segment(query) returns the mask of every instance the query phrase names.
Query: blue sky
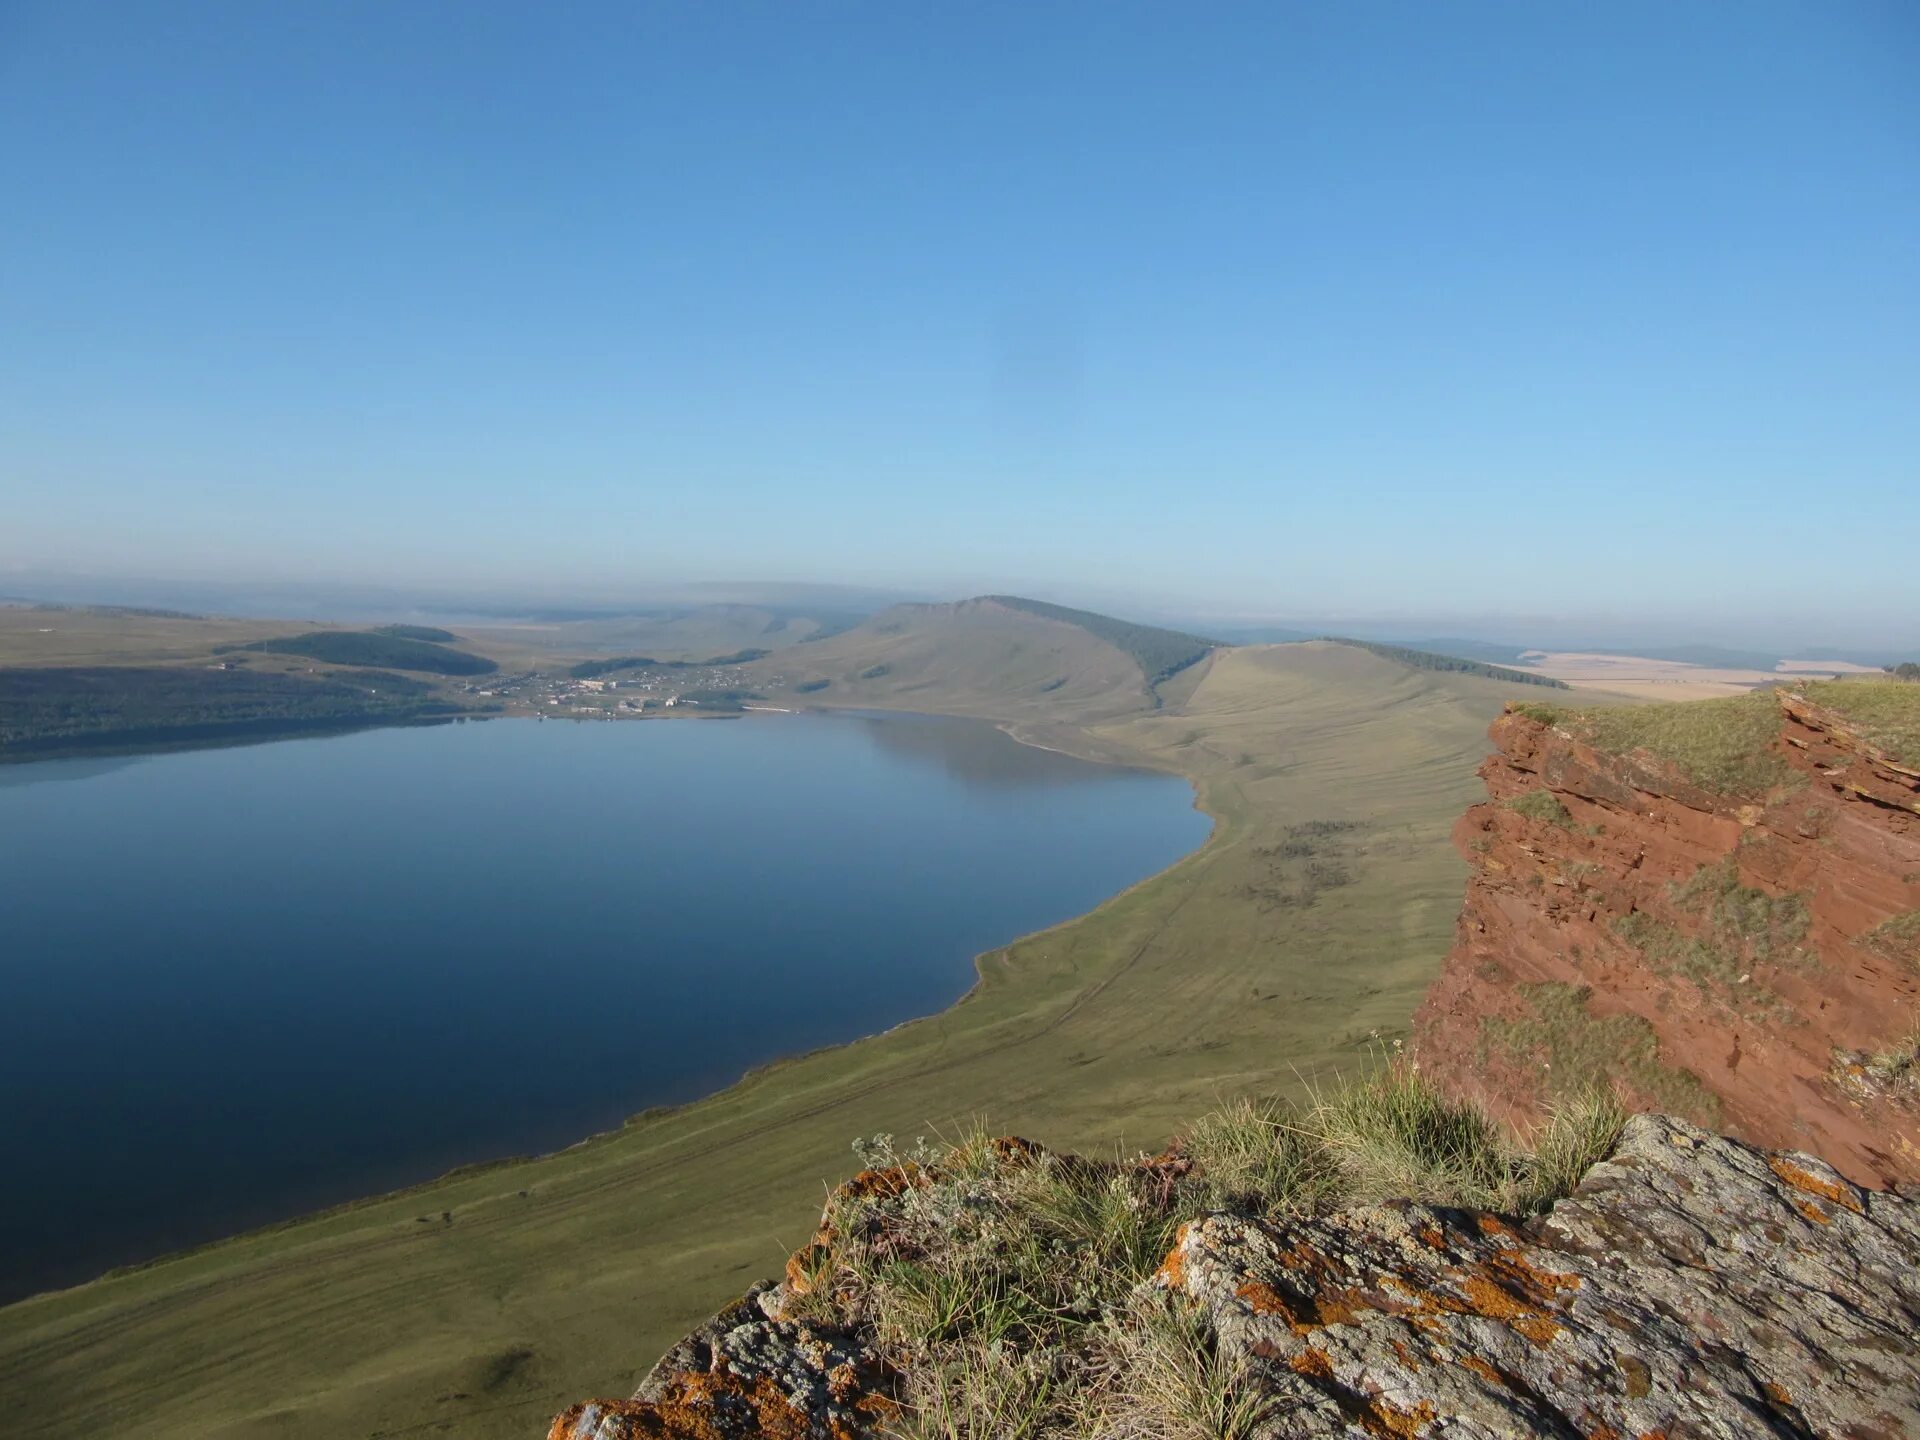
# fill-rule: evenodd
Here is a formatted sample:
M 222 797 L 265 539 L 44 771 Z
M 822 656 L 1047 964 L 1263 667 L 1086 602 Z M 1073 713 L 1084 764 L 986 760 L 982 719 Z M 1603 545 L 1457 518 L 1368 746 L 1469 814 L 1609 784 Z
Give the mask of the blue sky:
M 1920 595 L 1920 13 L 1910 4 L 816 4 L 0 3 L 0 570 L 613 589 L 689 579 L 833 580 L 963 593 L 999 587 L 1232 613 L 1617 616 L 1727 627 L 1809 612 L 1845 632 L 1910 628 Z

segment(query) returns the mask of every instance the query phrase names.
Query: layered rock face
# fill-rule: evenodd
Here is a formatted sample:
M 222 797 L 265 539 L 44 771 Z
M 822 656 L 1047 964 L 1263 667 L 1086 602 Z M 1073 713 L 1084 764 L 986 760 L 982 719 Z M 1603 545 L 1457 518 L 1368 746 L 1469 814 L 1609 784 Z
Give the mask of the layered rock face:
M 1920 1201 L 1858 1188 L 1814 1156 L 1758 1150 L 1669 1117 L 1631 1119 L 1608 1160 L 1591 1167 L 1573 1194 L 1533 1221 L 1401 1201 L 1282 1221 L 1218 1212 L 1187 1223 L 1145 1293 L 1164 1295 L 1204 1325 L 1247 1440 L 1316 1440 L 1320 1437 L 1753 1436 L 1883 1440 L 1920 1433 Z M 586 1401 L 554 1419 L 548 1440 L 740 1440 L 753 1436 L 857 1440 L 900 1420 L 901 1382 L 855 1328 L 802 1317 L 811 1247 L 797 1254 L 783 1283 L 758 1287 L 666 1355 L 633 1399 Z M 1124 1411 L 1087 1433 L 1133 1435 Z M 1027 1163 L 1031 1148 L 1003 1151 L 1005 1164 Z
M 1679 1113 L 1757 1143 L 1816 1151 L 1854 1180 L 1873 1185 L 1920 1178 L 1920 1070 L 1913 1049 L 1920 1009 L 1920 773 L 1889 760 L 1834 714 L 1793 693 L 1778 694 L 1778 733 L 1765 753 L 1777 779 L 1760 795 L 1711 791 L 1643 751 L 1605 752 L 1526 706 L 1510 710 L 1491 728 L 1497 751 L 1481 768 L 1490 798 L 1459 821 L 1453 840 L 1473 867 L 1454 947 L 1415 1024 L 1422 1069 L 1453 1089 L 1522 1120 L 1581 1084 L 1614 1083 L 1637 1105 Z

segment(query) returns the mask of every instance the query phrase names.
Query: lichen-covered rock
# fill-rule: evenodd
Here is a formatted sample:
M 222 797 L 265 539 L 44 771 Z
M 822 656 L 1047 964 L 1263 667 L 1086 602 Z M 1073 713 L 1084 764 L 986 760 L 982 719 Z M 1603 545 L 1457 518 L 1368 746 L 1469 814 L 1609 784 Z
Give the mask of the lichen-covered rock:
M 1455 1437 L 1826 1437 L 1871 1440 L 1920 1435 L 1920 1203 L 1896 1193 L 1859 1190 L 1822 1162 L 1801 1154 L 1761 1151 L 1664 1117 L 1633 1119 L 1616 1151 L 1546 1216 L 1520 1224 L 1487 1214 L 1396 1202 L 1282 1225 L 1217 1214 L 1188 1225 L 1153 1283 L 1204 1308 L 1222 1348 L 1272 1400 L 1258 1429 L 1263 1440 L 1328 1436 Z
M 875 1423 L 895 1409 L 891 1380 L 873 1349 L 855 1334 L 838 1327 L 780 1318 L 775 1289 L 759 1285 L 665 1354 L 630 1400 L 592 1400 L 570 1408 L 553 1421 L 548 1440 L 742 1440 L 752 1436 L 775 1440 L 849 1440 L 872 1433 Z

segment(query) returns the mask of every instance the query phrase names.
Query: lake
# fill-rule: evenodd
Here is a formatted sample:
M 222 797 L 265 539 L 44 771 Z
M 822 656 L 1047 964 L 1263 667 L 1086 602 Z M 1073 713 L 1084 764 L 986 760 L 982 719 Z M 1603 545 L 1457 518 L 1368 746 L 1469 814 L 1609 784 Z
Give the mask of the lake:
M 0 1300 L 77 1281 L 122 1264 L 494 1157 L 559 1148 L 648 1106 L 697 1098 L 766 1060 L 875 1032 L 953 1003 L 972 984 L 974 955 L 1086 910 L 1199 846 L 1210 828 L 1181 779 L 1096 765 L 1019 744 L 981 723 L 910 716 L 801 714 L 714 721 L 463 723 L 123 759 L 82 758 L 0 767 Z

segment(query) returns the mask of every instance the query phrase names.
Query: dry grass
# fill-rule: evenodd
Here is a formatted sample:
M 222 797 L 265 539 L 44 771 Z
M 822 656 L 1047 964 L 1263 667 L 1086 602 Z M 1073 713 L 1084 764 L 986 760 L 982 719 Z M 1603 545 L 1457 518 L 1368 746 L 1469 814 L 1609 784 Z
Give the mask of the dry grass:
M 984 1440 L 998 1436 L 1136 1437 L 1140 1440 L 1238 1440 L 1253 1433 L 1272 1408 L 1218 1352 L 1204 1318 L 1147 1285 L 1185 1220 L 1221 1210 L 1284 1225 L 1286 1219 L 1399 1197 L 1514 1214 L 1537 1213 L 1568 1193 L 1617 1140 L 1625 1116 L 1610 1094 L 1597 1090 L 1566 1100 L 1530 1138 L 1508 1134 L 1474 1107 L 1447 1101 L 1410 1066 L 1394 1063 L 1366 1079 L 1324 1087 L 1304 1106 L 1277 1100 L 1235 1100 L 1197 1121 L 1169 1156 L 1102 1162 L 1046 1153 L 1000 1152 L 978 1131 L 944 1154 L 898 1149 L 884 1136 L 861 1147 L 862 1160 L 912 1181 L 836 1202 L 827 1219 L 834 1243 L 808 1308 L 869 1335 L 907 1384 L 897 1433 L 912 1440 Z

